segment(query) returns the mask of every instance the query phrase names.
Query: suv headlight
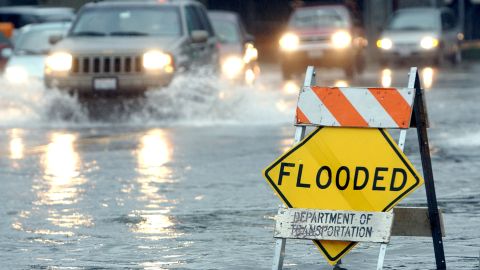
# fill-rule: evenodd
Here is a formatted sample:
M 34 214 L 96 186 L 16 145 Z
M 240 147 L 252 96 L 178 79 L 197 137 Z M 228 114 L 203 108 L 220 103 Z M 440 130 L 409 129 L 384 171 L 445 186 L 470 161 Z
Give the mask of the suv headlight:
M 250 43 L 247 43 L 245 47 L 245 51 L 243 59 L 245 63 L 249 63 L 252 61 L 256 61 L 258 58 L 258 52 L 254 45 Z
M 244 68 L 244 62 L 242 58 L 238 56 L 229 56 L 223 61 L 222 66 L 222 72 L 227 78 L 232 79 L 240 75 L 242 72 Z
M 377 41 L 377 47 L 385 50 L 389 50 L 393 47 L 393 43 L 391 39 L 387 38 L 383 38 L 378 40 Z
M 144 53 L 142 58 L 143 66 L 146 70 L 150 70 L 152 71 L 164 69 L 165 71 L 169 73 L 173 71 L 173 59 L 171 55 L 158 50 L 152 50 L 145 53 Z
M 69 71 L 72 67 L 73 57 L 71 54 L 64 52 L 55 52 L 47 57 L 45 61 L 46 67 L 53 71 L 61 72 L 63 71 L 64 72 Z
M 334 47 L 339 48 L 344 48 L 348 47 L 351 43 L 352 39 L 351 35 L 348 32 L 344 31 L 337 31 L 332 35 L 331 40 Z
M 279 41 L 280 48 L 285 51 L 293 51 L 297 49 L 300 42 L 299 37 L 296 35 L 292 33 L 287 33 L 283 35 Z
M 439 42 L 438 39 L 428 36 L 421 38 L 420 46 L 424 49 L 429 50 L 434 48 L 438 46 Z

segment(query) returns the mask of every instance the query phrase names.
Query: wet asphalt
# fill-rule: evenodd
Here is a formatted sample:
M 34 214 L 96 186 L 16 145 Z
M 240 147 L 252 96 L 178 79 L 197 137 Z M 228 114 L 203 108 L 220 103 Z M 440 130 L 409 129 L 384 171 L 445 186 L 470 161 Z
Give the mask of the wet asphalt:
M 260 80 L 253 86 L 237 86 L 207 78 L 184 75 L 170 87 L 149 94 L 141 100 L 108 102 L 98 101 L 86 105 L 73 98 L 32 85 L 13 89 L 4 84 L 0 84 L 0 178 L 2 189 L 0 200 L 0 269 L 270 269 L 274 250 L 273 218 L 280 202 L 261 175 L 262 169 L 292 145 L 294 130 L 292 123 L 297 93 L 302 77 L 283 82 L 276 65 L 264 65 Z M 438 202 L 444 213 L 446 236 L 444 243 L 448 269 L 478 269 L 480 245 L 480 120 L 480 64 L 465 63 L 458 67 L 422 69 L 420 75 L 425 89 L 430 123 L 429 135 Z M 435 269 L 431 238 L 392 238 L 387 251 L 385 269 Z M 385 70 L 372 68 L 354 80 L 345 79 L 341 72 L 318 70 L 317 85 L 384 86 L 406 87 L 408 67 Z M 287 241 L 285 269 L 331 269 L 310 241 Z M 346 269 L 375 269 L 379 245 L 362 243 L 345 257 L 342 267 Z M 421 166 L 415 129 L 407 132 L 405 152 L 419 171 Z M 426 204 L 425 189 L 421 188 L 400 204 L 421 206 Z M 392 131 L 393 138 L 397 138 L 398 132 Z

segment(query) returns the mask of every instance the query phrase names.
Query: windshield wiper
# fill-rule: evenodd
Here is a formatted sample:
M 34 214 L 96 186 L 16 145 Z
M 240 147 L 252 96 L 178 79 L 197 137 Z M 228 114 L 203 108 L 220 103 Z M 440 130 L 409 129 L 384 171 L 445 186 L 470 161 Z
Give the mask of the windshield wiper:
M 88 31 L 83 31 L 79 32 L 76 32 L 71 35 L 75 36 L 106 36 L 106 34 L 102 32 Z
M 110 35 L 113 36 L 147 36 L 148 34 L 148 33 L 133 31 L 121 31 L 117 32 L 111 32 Z

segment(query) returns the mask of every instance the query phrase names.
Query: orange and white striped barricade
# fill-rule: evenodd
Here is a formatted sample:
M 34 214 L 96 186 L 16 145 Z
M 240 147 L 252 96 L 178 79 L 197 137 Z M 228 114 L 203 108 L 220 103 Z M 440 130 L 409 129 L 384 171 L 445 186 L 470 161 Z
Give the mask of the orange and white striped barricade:
M 388 217 L 385 212 L 390 212 L 397 201 L 386 206 L 379 212 L 370 212 L 371 216 L 375 216 L 386 230 L 371 239 L 364 241 L 381 243 L 377 266 L 377 270 L 382 270 L 387 245 L 390 235 L 415 236 L 432 236 L 437 269 L 446 269 L 446 265 L 442 239 L 443 233 L 443 226 L 437 203 L 428 141 L 427 128 L 428 124 L 424 93 L 420 86 L 418 72 L 416 66 L 410 69 L 407 88 L 364 88 L 342 87 L 321 87 L 315 86 L 315 70 L 310 65 L 307 69 L 303 88 L 300 91 L 296 111 L 295 123 L 296 127 L 294 143 L 295 147 L 265 170 L 265 177 L 288 208 L 296 207 L 289 202 L 278 186 L 276 186 L 269 173 L 274 170 L 279 175 L 278 184 L 280 185 L 283 176 L 290 176 L 293 171 L 287 172 L 283 167 L 278 171 L 278 164 L 290 154 L 311 139 L 312 135 L 305 138 L 307 126 L 318 127 L 312 134 L 317 133 L 324 127 L 355 128 L 364 128 L 377 129 L 386 137 L 384 129 L 400 129 L 398 144 L 394 146 L 390 140 L 389 143 L 395 150 L 400 158 L 407 164 L 403 152 L 407 130 L 411 127 L 416 127 L 423 170 L 428 208 L 394 208 L 393 214 L 394 218 L 393 224 L 388 222 Z M 328 211 L 336 209 L 286 209 L 282 205 L 278 211 L 275 234 L 276 244 L 272 270 L 282 270 L 285 251 L 286 238 L 301 239 L 313 239 L 325 256 L 325 249 L 319 244 L 321 240 L 333 240 L 327 237 L 300 233 L 294 227 L 293 220 L 303 214 L 307 216 L 328 215 Z M 296 187 L 309 188 L 311 184 L 301 183 L 303 165 L 299 165 Z M 330 263 L 340 262 L 339 259 L 355 245 L 352 241 L 352 245 L 348 245 L 337 258 L 328 258 Z M 317 186 L 321 188 L 320 179 L 321 167 L 317 174 Z M 339 214 L 346 216 L 365 212 L 344 212 Z M 284 224 L 292 225 L 291 231 L 285 229 Z M 294 164 L 286 163 L 284 165 L 294 169 Z M 348 176 L 346 182 L 342 188 L 342 192 L 348 183 Z M 357 241 L 348 237 L 342 240 Z M 417 185 L 406 191 L 411 192 Z M 424 221 L 421 216 L 429 216 Z M 337 170 L 337 179 L 341 173 Z M 392 176 L 392 188 L 395 176 Z

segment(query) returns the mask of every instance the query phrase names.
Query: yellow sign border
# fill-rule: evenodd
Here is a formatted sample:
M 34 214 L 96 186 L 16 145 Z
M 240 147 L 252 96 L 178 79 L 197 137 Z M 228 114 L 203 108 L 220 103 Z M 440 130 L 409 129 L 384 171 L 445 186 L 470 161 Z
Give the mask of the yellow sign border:
M 414 177 L 416 181 L 414 185 L 413 185 L 402 193 L 395 199 L 386 206 L 381 212 L 385 212 L 390 210 L 396 203 L 410 193 L 410 192 L 418 187 L 421 181 L 415 171 L 405 159 L 399 151 L 401 151 L 393 140 L 387 132 L 382 128 L 377 128 L 382 135 L 406 167 Z M 286 153 L 285 153 L 268 167 L 264 171 L 264 175 L 270 184 L 281 199 L 289 208 L 294 208 L 292 205 L 275 184 L 268 174 L 275 167 L 290 155 L 305 144 L 312 138 L 320 131 L 325 127 L 319 127 L 312 132 L 304 139 L 300 143 L 296 145 Z M 318 240 L 312 241 L 319 247 L 327 258 L 331 261 L 336 261 L 340 258 L 354 246 L 358 242 L 352 242 L 347 246 L 335 257 L 331 256 L 323 246 Z M 338 127 L 330 127 L 333 128 L 340 128 Z

